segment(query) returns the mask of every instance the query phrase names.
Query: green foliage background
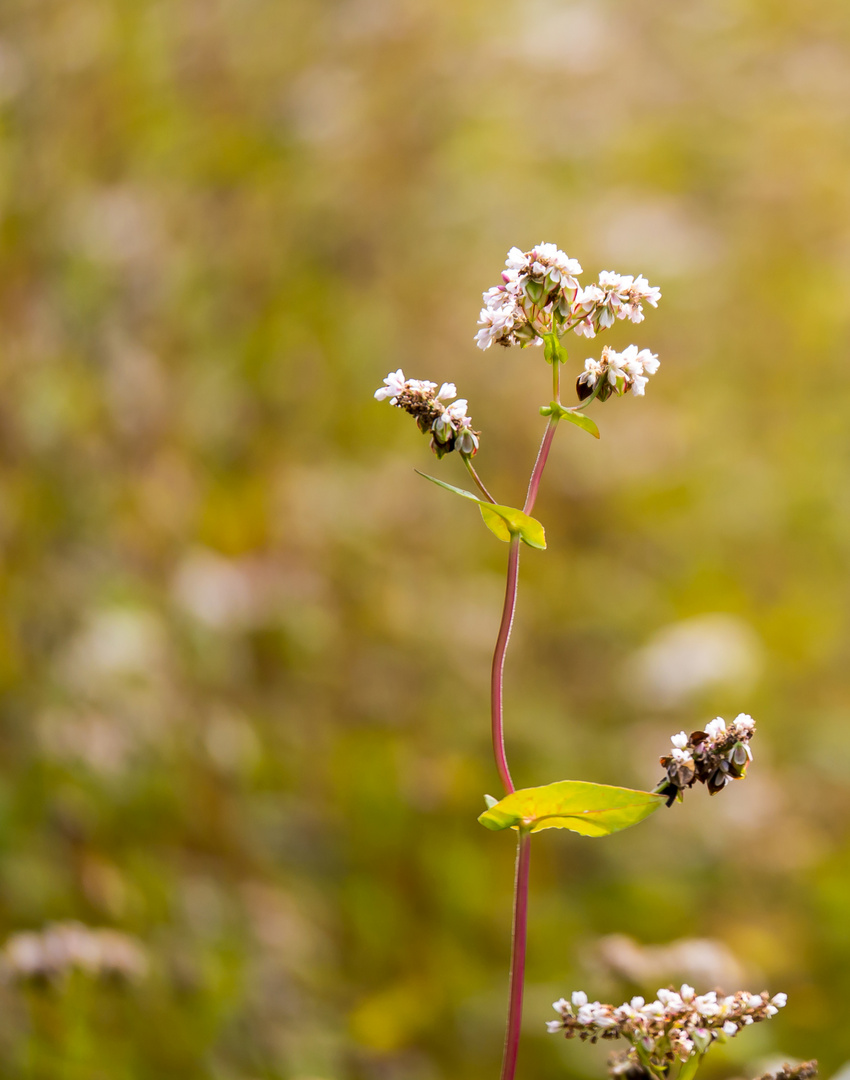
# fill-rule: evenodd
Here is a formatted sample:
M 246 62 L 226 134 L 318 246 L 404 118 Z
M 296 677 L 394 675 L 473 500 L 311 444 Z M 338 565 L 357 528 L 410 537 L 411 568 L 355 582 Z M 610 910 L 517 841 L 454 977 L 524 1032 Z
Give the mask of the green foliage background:
M 711 1076 L 749 1075 L 770 1054 L 819 1056 L 826 1076 L 849 1058 L 850 585 L 850 7 L 841 0 L 805 5 L 786 0 L 336 0 L 6 0 L 0 9 L 0 584 L 0 935 L 70 917 L 135 933 L 151 953 L 151 975 L 134 989 L 79 980 L 51 988 L 2 985 L 0 1074 L 42 1080 L 425 1080 L 496 1075 L 506 995 L 513 843 L 477 825 L 484 790 L 498 794 L 487 739 L 487 681 L 507 554 L 471 508 L 415 477 L 414 465 L 467 487 L 458 461 L 434 463 L 412 422 L 371 397 L 387 370 L 457 384 L 483 434 L 479 468 L 502 502 L 521 502 L 551 392 L 539 352 L 474 349 L 480 292 L 496 281 L 507 247 L 554 240 L 586 268 L 645 273 L 665 297 L 641 327 L 618 324 L 609 340 L 651 347 L 663 361 L 644 398 L 594 405 L 602 442 L 562 426 L 535 512 L 547 526 L 548 552 L 523 551 L 519 613 L 508 664 L 508 740 L 515 776 L 524 786 L 565 778 L 651 787 L 670 733 L 745 710 L 760 723 L 751 776 L 710 802 L 701 790 L 634 830 L 598 842 L 550 832 L 534 839 L 528 1003 L 522 1077 L 603 1076 L 605 1051 L 541 1035 L 553 999 L 581 985 L 595 997 L 656 990 L 615 976 L 598 961 L 597 939 L 625 933 L 644 946 L 707 937 L 732 950 L 748 988 L 789 991 L 785 1013 L 716 1053 Z M 750 660 L 669 697 L 641 683 L 646 646 L 668 627 L 716 613 Z M 573 375 L 603 344 L 574 339 Z

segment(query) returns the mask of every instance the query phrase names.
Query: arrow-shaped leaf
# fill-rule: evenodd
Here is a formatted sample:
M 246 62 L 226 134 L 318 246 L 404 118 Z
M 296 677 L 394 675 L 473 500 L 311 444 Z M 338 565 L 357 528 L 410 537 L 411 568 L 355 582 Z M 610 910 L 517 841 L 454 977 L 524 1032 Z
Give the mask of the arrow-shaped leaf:
M 509 542 L 512 535 L 518 535 L 528 545 L 541 550 L 546 548 L 545 532 L 541 523 L 518 509 L 488 502 L 479 498 L 472 493 L 454 486 L 434 477 L 416 470 L 419 475 L 443 488 L 478 504 L 485 524 L 501 541 Z
M 592 783 L 566 780 L 544 786 L 517 790 L 486 810 L 477 820 L 487 828 L 495 831 L 523 826 L 533 833 L 549 828 L 564 828 L 592 838 L 608 835 L 636 824 L 656 811 L 666 801 L 664 796 L 648 792 Z

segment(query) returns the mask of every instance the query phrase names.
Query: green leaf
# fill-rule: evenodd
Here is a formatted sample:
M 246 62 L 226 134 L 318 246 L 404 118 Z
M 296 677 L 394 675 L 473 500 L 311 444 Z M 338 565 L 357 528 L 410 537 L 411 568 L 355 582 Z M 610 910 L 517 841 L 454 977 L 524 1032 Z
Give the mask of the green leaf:
M 498 504 L 493 504 L 479 498 L 472 493 L 454 486 L 427 474 L 415 470 L 419 475 L 445 489 L 473 501 L 478 504 L 485 524 L 499 539 L 509 543 L 512 535 L 518 535 L 529 546 L 542 550 L 546 549 L 545 531 L 541 523 L 518 509 Z
M 533 833 L 548 828 L 564 828 L 589 837 L 605 836 L 636 824 L 653 813 L 666 801 L 664 796 L 648 792 L 592 783 L 566 780 L 544 786 L 517 790 L 481 814 L 477 820 L 487 828 L 495 831 L 523 826 Z
M 509 542 L 511 538 L 511 531 L 505 519 L 502 517 L 491 508 L 491 504 L 480 502 L 480 509 L 481 516 L 488 529 L 501 540 L 505 542 Z
M 600 438 L 599 429 L 593 420 L 582 412 L 577 412 L 564 407 L 553 400 L 549 406 L 540 407 L 540 415 L 555 415 L 560 419 L 564 419 L 589 432 L 596 438 Z

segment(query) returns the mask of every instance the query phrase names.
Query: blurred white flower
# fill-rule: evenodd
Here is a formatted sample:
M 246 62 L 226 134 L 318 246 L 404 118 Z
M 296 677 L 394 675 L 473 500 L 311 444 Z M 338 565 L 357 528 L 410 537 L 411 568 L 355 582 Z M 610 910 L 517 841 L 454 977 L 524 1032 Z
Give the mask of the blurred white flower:
M 747 692 L 754 684 L 763 666 L 763 646 L 751 626 L 739 617 L 726 614 L 708 614 L 687 619 L 660 629 L 647 644 L 633 655 L 624 673 L 626 686 L 653 706 L 674 707 L 686 703 L 691 696 L 713 686 L 726 686 L 739 692 Z

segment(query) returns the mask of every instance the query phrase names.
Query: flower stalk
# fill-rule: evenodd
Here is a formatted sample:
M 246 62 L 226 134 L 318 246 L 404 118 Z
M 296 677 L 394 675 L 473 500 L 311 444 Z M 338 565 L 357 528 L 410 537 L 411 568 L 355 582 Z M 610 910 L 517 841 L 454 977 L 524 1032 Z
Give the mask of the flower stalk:
M 429 475 L 433 482 L 477 504 L 486 527 L 509 546 L 503 607 L 491 665 L 491 736 L 495 764 L 506 797 L 502 804 L 487 796 L 488 810 L 478 819 L 490 829 L 516 828 L 518 835 L 514 888 L 508 1012 L 500 1080 L 514 1080 L 519 1050 L 527 945 L 531 832 L 538 828 L 570 828 L 591 837 L 635 825 L 666 801 L 669 807 L 698 782 L 715 795 L 732 781 L 744 777 L 752 756 L 749 743 L 755 729 L 751 717 L 741 713 L 728 725 L 720 717 L 689 735 L 683 731 L 672 737 L 670 751 L 660 759 L 666 775 L 653 793 L 568 780 L 516 792 L 506 753 L 504 722 L 504 667 L 517 606 L 520 542 L 545 549 L 544 527 L 531 517 L 560 419 L 600 437 L 596 423 L 583 412 L 592 402 L 644 395 L 649 379 L 659 368 L 658 356 L 633 344 L 619 352 L 606 345 L 599 359 L 587 359 L 575 382 L 576 403 L 564 406 L 561 399 L 561 366 L 569 361 L 562 338 L 570 331 L 590 339 L 620 320 L 642 323 L 644 304 L 656 307 L 661 292 L 644 278 L 602 271 L 597 282 L 581 288 L 577 280 L 583 268 L 553 244 L 540 244 L 526 252 L 512 247 L 499 284 L 485 292 L 476 341 L 481 350 L 499 346 L 540 347 L 552 370 L 552 402 L 539 410 L 548 420 L 531 474 L 522 511 L 497 502 L 471 462 L 479 449 L 480 433 L 473 428 L 465 399 L 456 399 L 456 385 L 407 379 L 401 369 L 390 373 L 374 396 L 411 414 L 438 459 L 457 451 L 483 499 Z M 785 1003 L 785 995 L 738 993 L 728 997 L 713 991 L 698 997 L 692 987 L 683 986 L 680 992 L 661 989 L 653 1003 L 638 997 L 618 1007 L 592 1002 L 580 990 L 554 1004 L 560 1018 L 548 1024 L 549 1031 L 591 1041 L 624 1038 L 630 1046 L 609 1064 L 611 1077 L 633 1080 L 692 1080 L 711 1043 L 731 1038 L 747 1026 L 775 1015 Z M 761 1080 L 811 1080 L 814 1063 L 804 1065 Z M 551 802 L 541 811 L 543 792 Z

